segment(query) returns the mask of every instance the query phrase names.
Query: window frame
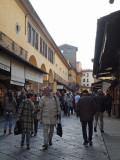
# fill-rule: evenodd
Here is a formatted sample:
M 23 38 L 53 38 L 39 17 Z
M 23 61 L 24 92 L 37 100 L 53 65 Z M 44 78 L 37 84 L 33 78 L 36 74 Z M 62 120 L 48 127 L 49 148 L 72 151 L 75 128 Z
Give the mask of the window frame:
M 40 37 L 40 52 L 46 59 L 47 57 L 47 44 L 43 38 L 42 37 L 41 35 Z
M 35 28 L 28 19 L 27 27 L 28 39 L 27 39 L 30 44 L 36 49 L 38 50 L 38 35 L 39 35 L 37 30 Z

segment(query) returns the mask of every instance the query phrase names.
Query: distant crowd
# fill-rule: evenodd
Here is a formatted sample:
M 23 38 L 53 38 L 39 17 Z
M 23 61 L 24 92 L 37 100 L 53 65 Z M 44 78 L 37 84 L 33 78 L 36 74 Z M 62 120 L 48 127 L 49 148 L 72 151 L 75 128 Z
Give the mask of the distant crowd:
M 13 119 L 16 118 L 16 121 L 20 121 L 22 127 L 21 146 L 25 146 L 24 145 L 26 139 L 27 149 L 30 149 L 30 137 L 34 135 L 35 136 L 37 136 L 38 128 L 38 123 L 40 120 L 43 126 L 43 146 L 45 149 L 49 147 L 48 146 L 52 145 L 52 139 L 54 130 L 54 126 L 56 125 L 57 120 L 61 120 L 61 111 L 63 112 L 64 116 L 77 115 L 75 116 L 80 117 L 80 120 L 82 125 L 83 137 L 84 141 L 83 145 L 87 146 L 88 144 L 92 146 L 93 124 L 94 126 L 94 132 L 97 132 L 97 124 L 99 117 L 100 119 L 100 129 L 102 133 L 104 133 L 104 129 L 103 114 L 105 111 L 108 113 L 108 117 L 112 116 L 111 115 L 112 98 L 109 92 L 108 92 L 104 95 L 102 90 L 98 90 L 97 93 L 89 94 L 87 90 L 85 90 L 81 93 L 75 92 L 77 93 L 68 92 L 66 93 L 57 91 L 54 95 L 51 89 L 49 86 L 45 86 L 43 90 L 39 93 L 31 92 L 25 93 L 27 92 L 22 92 L 18 94 L 17 94 L 11 90 L 8 90 L 5 95 L 2 104 L 3 111 L 5 119 L 4 128 L 4 134 L 8 133 L 12 135 L 13 129 Z M 89 129 L 87 134 L 87 125 Z M 94 120 L 94 125 L 93 123 Z

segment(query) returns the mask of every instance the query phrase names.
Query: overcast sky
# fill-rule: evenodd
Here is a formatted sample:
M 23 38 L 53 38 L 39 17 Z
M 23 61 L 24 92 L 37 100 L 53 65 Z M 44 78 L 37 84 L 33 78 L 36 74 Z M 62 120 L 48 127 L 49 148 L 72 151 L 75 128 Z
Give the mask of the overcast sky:
M 93 69 L 93 65 L 91 61 L 92 57 L 93 59 L 94 57 L 95 39 L 96 37 L 97 19 L 120 9 L 120 0 L 115 0 L 114 4 L 109 4 L 109 0 L 29 0 L 39 16 L 45 26 L 55 42 L 57 46 L 64 44 L 68 44 L 73 46 L 78 47 L 77 57 L 77 61 L 80 61 L 82 64 L 82 68 L 85 69 Z

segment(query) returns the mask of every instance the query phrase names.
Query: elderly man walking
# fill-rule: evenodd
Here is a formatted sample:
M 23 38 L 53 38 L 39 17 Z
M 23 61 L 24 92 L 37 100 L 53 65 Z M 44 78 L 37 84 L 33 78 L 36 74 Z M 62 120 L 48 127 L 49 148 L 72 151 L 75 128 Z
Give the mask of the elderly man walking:
M 87 90 L 83 90 L 82 95 L 82 96 L 78 101 L 76 111 L 77 115 L 80 116 L 80 120 L 82 125 L 82 130 L 84 142 L 83 145 L 88 146 L 88 142 L 90 146 L 91 144 L 92 146 L 92 142 L 93 128 L 93 118 L 96 111 L 96 106 L 93 98 L 88 95 L 88 91 Z M 89 132 L 87 136 L 87 126 L 88 124 L 88 128 Z
M 41 113 L 42 122 L 43 126 L 43 130 L 44 144 L 43 146 L 45 149 L 48 148 L 48 144 L 51 145 L 52 145 L 52 140 L 54 129 L 54 127 L 56 123 L 58 116 L 59 118 L 61 117 L 61 113 L 60 102 L 57 96 L 52 94 L 51 91 L 50 87 L 46 86 L 43 91 L 44 95 L 41 98 L 39 102 L 39 106 L 38 108 L 40 109 Z

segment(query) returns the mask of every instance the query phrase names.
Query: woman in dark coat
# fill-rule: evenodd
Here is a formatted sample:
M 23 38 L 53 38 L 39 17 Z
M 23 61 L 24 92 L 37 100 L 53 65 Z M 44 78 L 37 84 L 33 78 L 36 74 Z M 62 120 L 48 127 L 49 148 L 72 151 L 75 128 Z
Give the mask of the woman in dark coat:
M 33 132 L 33 116 L 34 104 L 35 103 L 31 102 L 35 100 L 35 97 L 33 93 L 28 93 L 27 96 L 27 98 L 20 104 L 18 112 L 18 120 L 21 120 L 22 128 L 22 137 L 21 146 L 25 145 L 24 144 L 25 137 L 26 135 L 26 139 L 27 149 L 30 149 L 30 145 L 29 147 L 30 141 L 30 133 Z

